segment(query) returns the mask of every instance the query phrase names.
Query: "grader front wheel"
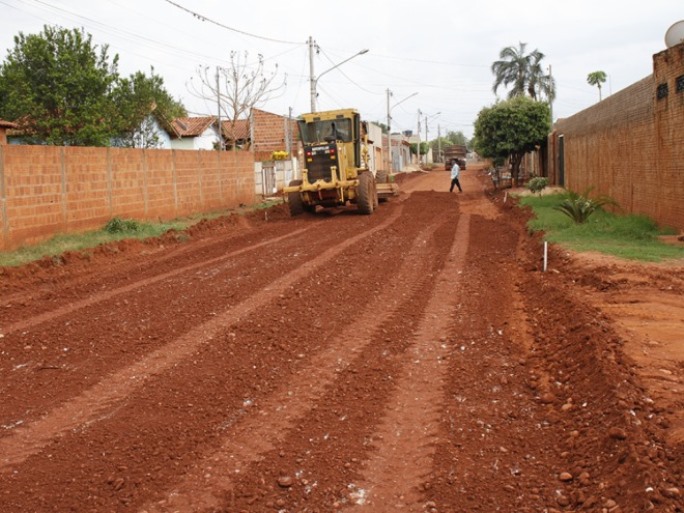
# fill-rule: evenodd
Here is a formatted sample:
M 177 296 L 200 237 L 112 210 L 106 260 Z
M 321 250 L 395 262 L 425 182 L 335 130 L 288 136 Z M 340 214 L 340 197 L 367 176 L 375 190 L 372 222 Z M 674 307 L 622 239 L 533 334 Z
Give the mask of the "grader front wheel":
M 367 215 L 372 214 L 377 201 L 377 196 L 372 174 L 367 172 L 359 175 L 359 181 L 357 193 L 358 198 L 357 201 L 357 205 L 359 213 Z
M 305 208 L 303 201 L 299 192 L 289 192 L 287 198 L 288 196 L 288 203 L 291 216 L 296 216 L 301 214 L 304 212 Z M 289 183 L 289 186 L 298 186 L 302 184 L 302 180 L 294 180 Z

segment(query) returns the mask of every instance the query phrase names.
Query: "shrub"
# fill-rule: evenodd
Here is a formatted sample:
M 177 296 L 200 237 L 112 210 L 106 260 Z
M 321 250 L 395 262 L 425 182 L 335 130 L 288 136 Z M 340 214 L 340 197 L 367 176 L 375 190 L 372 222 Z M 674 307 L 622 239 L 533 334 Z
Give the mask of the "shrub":
M 572 191 L 568 193 L 566 198 L 562 200 L 560 204 L 554 208 L 571 218 L 575 223 L 580 224 L 584 223 L 596 211 L 606 205 L 612 205 L 617 206 L 617 202 L 611 198 L 604 196 L 594 199 L 589 198 L 589 191 L 582 195 Z
M 548 183 L 548 178 L 544 177 L 535 177 L 528 181 L 527 188 L 533 193 L 539 193 L 540 197 L 543 190 L 547 187 Z
M 133 220 L 124 220 L 118 217 L 116 217 L 109 220 L 105 226 L 105 231 L 111 234 L 132 232 L 136 232 L 140 230 L 140 226 L 139 223 Z

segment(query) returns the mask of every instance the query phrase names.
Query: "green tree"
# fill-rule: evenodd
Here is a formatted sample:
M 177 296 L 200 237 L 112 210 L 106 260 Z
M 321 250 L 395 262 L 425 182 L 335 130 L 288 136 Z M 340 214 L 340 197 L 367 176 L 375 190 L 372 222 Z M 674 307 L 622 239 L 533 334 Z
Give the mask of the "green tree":
M 430 145 L 433 151 L 433 155 L 440 157 L 439 153 L 440 149 L 444 149 L 446 147 L 454 144 L 463 145 L 469 147 L 470 143 L 462 131 L 448 131 L 445 136 L 442 136 L 430 142 Z
M 512 174 L 514 185 L 518 186 L 518 176 L 520 165 L 524 154 L 534 150 L 546 140 L 551 125 L 549 105 L 545 102 L 537 102 L 525 96 L 519 96 L 506 101 L 499 102 L 492 106 L 483 108 L 479 113 L 475 123 L 474 138 L 473 144 L 476 151 L 483 157 L 498 160 L 509 158 L 512 166 Z
M 448 131 L 445 137 L 447 144 L 453 144 L 468 145 L 468 140 L 462 131 Z
M 495 94 L 500 85 L 505 87 L 512 86 L 508 94 L 509 99 L 527 94 L 534 100 L 541 99 L 543 94 L 549 101 L 555 100 L 555 82 L 551 74 L 544 74 L 541 62 L 545 55 L 536 49 L 526 55 L 526 43 L 521 42 L 517 48 L 512 46 L 502 49 L 499 56 L 500 60 L 496 61 L 492 64 L 491 69 L 495 76 L 493 90 Z
M 420 155 L 422 156 L 427 154 L 429 146 L 427 142 L 421 140 L 419 148 L 420 150 Z M 410 153 L 415 155 L 418 149 L 418 144 L 416 143 L 411 143 L 409 147 Z
M 383 135 L 388 133 L 388 126 L 387 124 L 380 121 L 374 121 L 373 123 L 381 127 Z
M 151 148 L 159 146 L 158 134 L 154 127 L 153 118 L 162 126 L 169 124 L 175 118 L 187 116 L 187 111 L 180 101 L 175 100 L 165 89 L 163 78 L 155 73 L 152 67 L 148 76 L 141 72 L 136 72 L 129 77 L 120 80 L 115 91 L 114 98 L 118 114 L 118 131 L 117 144 L 126 147 Z
M 112 97 L 112 92 L 118 78 L 117 70 L 118 56 L 109 61 L 107 45 L 98 47 L 92 43 L 91 37 L 82 30 L 45 26 L 42 33 L 31 35 L 18 34 L 14 39 L 15 46 L 8 54 L 0 69 L 0 117 L 15 121 L 25 133 L 27 142 L 36 142 L 57 145 L 107 145 L 113 135 L 112 119 L 116 119 L 116 110 Z
M 597 86 L 599 91 L 599 101 L 603 100 L 601 92 L 602 88 L 602 84 L 606 82 L 607 76 L 605 72 L 598 70 L 600 71 L 595 71 L 588 74 L 587 79 L 588 84 L 592 86 Z

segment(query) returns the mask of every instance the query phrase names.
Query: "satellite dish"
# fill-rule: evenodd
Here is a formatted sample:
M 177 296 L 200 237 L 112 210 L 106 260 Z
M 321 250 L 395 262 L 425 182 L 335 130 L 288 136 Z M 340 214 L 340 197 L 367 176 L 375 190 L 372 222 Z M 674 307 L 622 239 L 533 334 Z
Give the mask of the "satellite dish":
M 665 37 L 665 42 L 668 49 L 679 44 L 684 43 L 684 19 L 673 24 L 666 32 Z

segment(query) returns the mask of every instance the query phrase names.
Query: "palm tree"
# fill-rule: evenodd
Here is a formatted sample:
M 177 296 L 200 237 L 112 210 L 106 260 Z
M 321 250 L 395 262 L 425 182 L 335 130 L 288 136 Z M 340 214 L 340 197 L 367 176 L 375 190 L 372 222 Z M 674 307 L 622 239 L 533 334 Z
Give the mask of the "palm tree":
M 588 84 L 593 86 L 597 86 L 599 91 L 599 101 L 603 100 L 602 99 L 601 90 L 602 84 L 606 82 L 607 76 L 604 71 L 595 71 L 588 74 L 587 79 Z
M 496 77 L 493 89 L 495 93 L 500 85 L 508 86 L 512 84 L 512 87 L 508 94 L 508 99 L 518 96 L 523 96 L 527 94 L 536 101 L 544 94 L 550 103 L 555 97 L 555 82 L 550 73 L 545 75 L 541 63 L 545 55 L 536 49 L 529 54 L 525 54 L 526 44 L 521 42 L 518 48 L 508 47 L 502 49 L 499 55 L 500 59 L 492 64 L 491 68 Z

